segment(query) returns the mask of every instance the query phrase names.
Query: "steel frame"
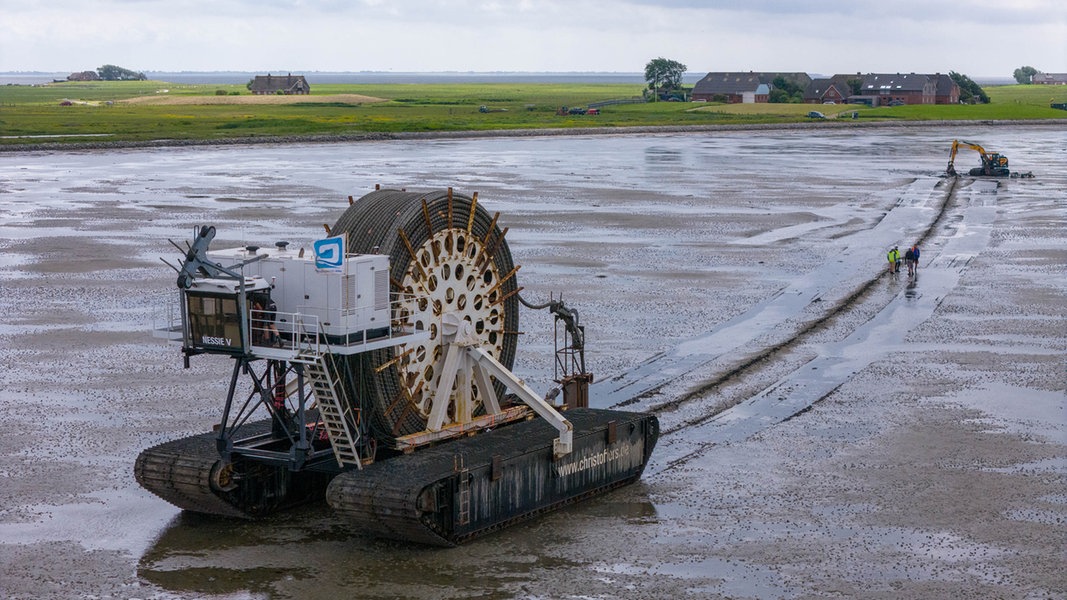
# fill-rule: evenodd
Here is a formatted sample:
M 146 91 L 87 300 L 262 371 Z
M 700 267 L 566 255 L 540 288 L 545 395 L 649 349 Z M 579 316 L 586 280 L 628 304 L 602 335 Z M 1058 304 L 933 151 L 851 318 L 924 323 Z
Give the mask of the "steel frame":
M 304 364 L 270 359 L 263 361 L 262 371 L 257 373 L 256 366 L 260 359 L 245 355 L 236 356 L 221 420 L 217 427 L 216 444 L 223 460 L 232 461 L 238 457 L 286 467 L 292 471 L 307 469 L 337 471 L 338 467 L 329 443 L 316 450 L 315 443 L 324 432 L 321 422 L 308 423 L 308 410 L 314 400 L 309 386 L 305 385 Z M 241 429 L 262 406 L 273 420 L 271 433 L 242 437 Z M 251 383 L 251 389 L 242 401 L 238 401 L 238 385 L 242 378 Z M 290 402 L 286 381 L 296 381 L 295 400 Z

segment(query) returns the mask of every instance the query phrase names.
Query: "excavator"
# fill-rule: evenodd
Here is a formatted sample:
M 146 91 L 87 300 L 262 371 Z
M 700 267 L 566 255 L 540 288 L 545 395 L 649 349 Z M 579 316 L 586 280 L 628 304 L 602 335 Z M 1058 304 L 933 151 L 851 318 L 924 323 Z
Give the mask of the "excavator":
M 946 174 L 951 177 L 955 177 L 959 175 L 954 167 L 954 160 L 960 147 L 968 148 L 979 153 L 982 163 L 981 167 L 972 168 L 968 174 L 972 176 L 1007 177 L 1011 175 L 1008 166 L 1008 158 L 1001 154 L 993 152 L 987 152 L 981 145 L 961 140 L 954 140 L 952 144 Z

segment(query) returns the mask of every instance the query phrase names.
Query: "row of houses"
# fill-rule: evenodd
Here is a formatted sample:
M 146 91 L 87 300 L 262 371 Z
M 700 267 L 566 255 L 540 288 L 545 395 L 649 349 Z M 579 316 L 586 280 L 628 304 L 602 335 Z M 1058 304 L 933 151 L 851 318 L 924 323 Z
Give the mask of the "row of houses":
M 908 104 L 958 104 L 960 92 L 959 86 L 946 74 L 881 74 L 877 73 L 838 75 L 827 78 L 812 78 L 804 72 L 749 72 L 745 73 L 725 72 L 711 72 L 695 84 L 691 96 L 694 101 L 716 101 L 730 103 L 750 103 L 769 102 L 775 79 L 780 78 L 803 91 L 803 101 L 811 104 L 836 103 L 860 103 L 872 106 Z

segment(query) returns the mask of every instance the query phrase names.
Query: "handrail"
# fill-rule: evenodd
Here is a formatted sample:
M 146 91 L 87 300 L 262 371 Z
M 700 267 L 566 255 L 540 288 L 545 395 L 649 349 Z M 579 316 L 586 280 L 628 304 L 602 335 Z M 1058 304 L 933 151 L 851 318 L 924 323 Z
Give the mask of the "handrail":
M 383 327 L 384 333 L 368 338 L 365 330 L 355 330 L 339 335 L 326 335 L 317 315 L 300 312 L 275 312 L 274 322 L 255 313 L 260 312 L 266 315 L 267 311 L 252 311 L 249 325 L 252 332 L 252 346 L 262 348 L 277 348 L 293 351 L 305 351 L 312 354 L 321 354 L 325 345 L 341 346 L 355 348 L 382 340 L 391 340 L 398 337 L 411 335 L 415 328 L 410 322 L 397 325 L 393 324 L 393 318 Z M 398 309 L 405 303 L 414 301 L 419 297 L 413 294 L 391 293 L 394 298 L 390 303 L 390 316 L 399 314 Z M 272 342 L 272 324 L 277 330 L 276 337 L 281 341 L 280 345 Z
M 330 328 L 323 327 L 322 316 L 316 314 L 313 306 L 302 307 L 299 311 L 289 312 L 258 310 L 249 311 L 247 322 L 250 347 L 254 349 L 276 349 L 293 352 L 304 351 L 311 353 L 321 353 L 326 345 L 342 346 L 355 348 L 369 343 L 409 336 L 415 332 L 414 325 L 407 316 L 403 322 L 398 322 L 404 306 L 418 300 L 419 296 L 394 292 L 390 294 L 389 313 L 390 317 L 368 335 L 368 329 L 358 327 L 355 316 L 342 316 L 339 324 L 335 319 Z M 183 292 L 179 290 L 172 295 L 168 295 L 154 313 L 152 327 L 155 336 L 174 342 L 184 342 L 187 332 L 183 331 Z M 371 303 L 360 308 L 375 310 L 375 304 Z M 340 333 L 326 333 L 328 329 Z

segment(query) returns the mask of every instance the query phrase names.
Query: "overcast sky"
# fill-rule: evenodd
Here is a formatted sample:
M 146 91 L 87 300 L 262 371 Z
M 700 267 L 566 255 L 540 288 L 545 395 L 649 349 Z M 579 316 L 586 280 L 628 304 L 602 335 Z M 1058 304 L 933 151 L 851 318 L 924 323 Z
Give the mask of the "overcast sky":
M 740 70 L 795 71 L 824 74 L 863 72 L 959 72 L 975 77 L 1010 77 L 1014 69 L 1027 64 L 1045 72 L 1067 72 L 1067 0 L 600 0 L 3 0 L 0 12 L 0 71 L 74 72 L 114 64 L 137 71 L 383 71 L 406 72 L 461 71 L 582 71 L 641 72 L 650 58 L 663 57 L 683 62 L 691 73 Z

